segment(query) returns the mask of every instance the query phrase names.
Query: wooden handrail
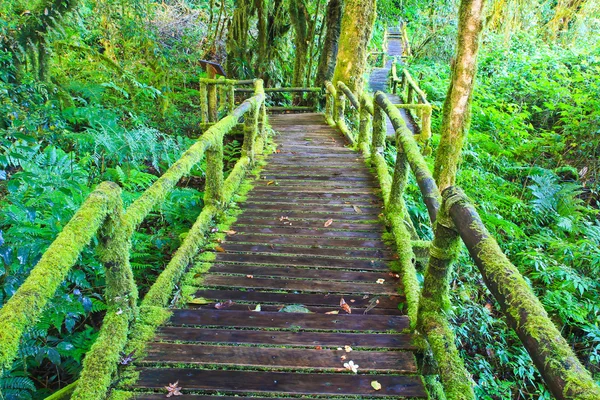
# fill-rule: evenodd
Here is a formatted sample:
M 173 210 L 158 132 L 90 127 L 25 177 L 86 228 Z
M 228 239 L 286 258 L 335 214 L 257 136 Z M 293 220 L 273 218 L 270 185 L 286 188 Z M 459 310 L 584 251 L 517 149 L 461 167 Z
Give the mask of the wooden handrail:
M 444 312 L 449 306 L 449 282 L 453 264 L 459 253 L 459 241 L 462 239 L 483 275 L 486 285 L 501 305 L 509 323 L 517 333 L 552 393 L 558 399 L 600 399 L 600 389 L 551 321 L 540 302 L 518 271 L 510 262 L 486 229 L 467 197 L 457 187 L 445 190 L 443 199 L 415 139 L 398 110 L 408 105 L 393 105 L 384 92 L 377 92 L 372 100 L 367 93 L 352 94 L 343 82 L 338 82 L 337 90 L 327 81 L 326 90 L 329 105 L 334 99 L 343 102 L 348 98 L 354 109 L 360 110 L 360 123 L 357 146 L 374 167 L 380 182 L 385 206 L 385 215 L 390 224 L 399 251 L 399 258 L 411 325 L 424 333 L 430 345 L 448 399 L 474 399 L 473 384 L 456 347 L 453 331 Z M 420 240 L 412 235 L 410 219 L 407 214 L 403 199 L 409 168 L 415 176 L 429 214 L 434 233 L 434 240 L 428 244 L 429 258 L 421 292 L 416 275 L 412 245 Z M 396 132 L 397 157 L 392 177 L 383 154 L 384 119 L 387 114 Z M 431 111 L 431 107 L 408 72 L 403 75 L 407 86 L 420 96 L 421 104 L 411 104 L 413 110 Z M 326 117 L 340 127 L 340 107 L 336 105 L 336 110 L 329 108 Z M 356 108 L 357 97 L 360 104 Z
M 166 305 L 176 281 L 185 270 L 210 227 L 209 223 L 238 187 L 248 167 L 253 165 L 256 154 L 262 153 L 265 137 L 265 96 L 261 80 L 254 80 L 255 96 L 245 101 L 228 116 L 210 128 L 149 188 L 123 213 L 120 187 L 111 181 L 102 183 L 93 191 L 43 255 L 26 280 L 0 310 L 0 369 L 9 369 L 17 353 L 20 339 L 24 332 L 36 324 L 45 307 L 94 235 L 98 234 L 100 260 L 104 263 L 106 271 L 106 283 L 105 296 L 108 308 L 98 337 L 85 358 L 79 380 L 67 392 L 73 391 L 72 399 L 103 399 L 128 338 L 131 323 L 138 312 L 137 302 L 138 294 L 129 260 L 132 235 L 150 212 L 164 201 L 180 179 L 207 154 L 207 187 L 205 193 L 205 207 L 168 266 L 161 274 L 142 302 L 137 327 L 143 326 L 142 331 L 148 332 L 148 310 L 155 312 Z M 245 116 L 245 134 L 242 156 L 227 179 L 223 182 L 223 138 L 235 125 Z

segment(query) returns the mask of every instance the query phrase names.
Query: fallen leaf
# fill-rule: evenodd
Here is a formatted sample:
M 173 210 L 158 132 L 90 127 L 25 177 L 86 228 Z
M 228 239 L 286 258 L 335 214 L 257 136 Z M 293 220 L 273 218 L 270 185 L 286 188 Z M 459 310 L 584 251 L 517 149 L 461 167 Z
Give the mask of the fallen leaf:
M 340 360 L 346 360 L 347 358 L 347 356 L 346 355 L 342 355 L 340 358 L 342 359 Z
M 337 310 L 333 310 L 335 311 L 331 311 L 324 313 L 327 314 L 339 314 L 339 311 Z
M 198 297 L 200 298 L 194 298 L 188 301 L 189 304 L 203 305 L 211 303 L 210 302 L 210 301 L 202 297 Z
M 386 279 L 381 278 L 377 280 L 376 283 L 379 284 L 384 284 L 385 280 Z
M 381 390 L 382 386 L 381 385 L 378 381 L 372 381 L 371 384 L 372 388 L 377 391 Z
M 345 347 L 344 345 L 344 350 L 347 352 L 351 352 L 353 350 L 350 346 L 346 345 Z
M 327 220 L 324 224 L 324 227 L 328 227 L 333 223 L 333 219 L 331 219 Z
M 225 252 L 225 249 L 222 247 L 218 245 L 216 245 L 215 248 L 216 251 L 219 252 Z
M 322 346 L 316 346 L 315 349 L 318 350 L 322 350 Z
M 346 313 L 351 314 L 351 308 L 345 301 L 343 297 L 340 300 L 340 306 Z
M 232 300 L 226 300 L 228 301 L 216 303 L 214 307 L 217 309 L 224 309 L 229 307 L 233 305 L 234 304 Z
M 363 299 L 365 299 L 369 298 L 369 295 L 365 295 L 364 294 Z
M 267 181 L 267 186 L 270 185 L 274 184 L 276 182 L 274 181 L 269 181 L 268 183 Z
M 358 206 L 354 205 L 352 206 L 355 212 L 359 214 L 362 214 L 362 211 Z
M 276 149 L 275 153 L 276 152 L 277 153 L 281 153 L 281 150 L 280 149 Z
M 294 313 L 313 313 L 303 305 L 286 305 L 286 306 L 280 309 L 279 312 Z
M 365 309 L 363 313 L 364 314 L 366 314 L 374 308 L 379 304 L 379 301 L 377 297 L 375 297 L 370 300 L 368 305 Z
M 121 358 L 120 363 L 122 365 L 127 365 L 134 361 L 136 359 L 132 356 L 134 356 L 135 350 L 126 355 L 124 352 L 119 353 L 121 354 Z
M 350 302 L 353 303 L 357 300 L 354 299 L 350 299 Z
M 166 388 L 168 393 L 167 393 L 166 397 L 179 396 L 183 394 L 179 391 L 183 388 L 182 387 L 178 387 L 178 381 L 174 382 L 176 383 L 169 383 L 169 386 L 165 386 L 165 390 Z
M 257 305 L 256 306 L 254 310 L 251 310 L 255 312 L 260 312 L 261 310 L 261 305 L 259 304 Z
M 253 279 L 253 275 L 246 275 L 246 278 L 251 279 Z
M 216 241 L 218 243 L 223 243 L 223 239 L 218 238 Z
M 347 363 L 344 363 L 344 367 L 349 370 L 356 374 L 358 371 L 359 366 L 358 364 L 354 364 L 354 363 L 352 360 Z
M 340 347 L 338 347 L 337 350 L 339 351 L 344 350 Z
M 229 236 L 231 236 L 237 234 L 237 232 L 233 230 L 227 230 L 223 232 L 225 233 Z

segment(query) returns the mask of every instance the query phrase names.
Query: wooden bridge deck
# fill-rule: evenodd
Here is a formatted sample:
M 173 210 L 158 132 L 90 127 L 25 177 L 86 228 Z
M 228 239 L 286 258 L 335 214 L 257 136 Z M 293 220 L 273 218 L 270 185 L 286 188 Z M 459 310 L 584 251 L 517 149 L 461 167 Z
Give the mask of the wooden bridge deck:
M 426 398 L 426 393 L 416 365 L 408 318 L 399 309 L 405 298 L 398 293 L 399 279 L 388 267 L 388 262 L 397 256 L 381 239 L 383 228 L 378 219 L 382 206 L 377 183 L 358 154 L 347 148 L 341 133 L 325 124 L 322 114 L 288 114 L 270 116 L 270 123 L 279 134 L 276 138 L 279 152 L 272 154 L 243 207 L 243 212 L 232 228 L 237 232 L 225 241 L 204 282 L 205 287 L 195 296 L 212 300 L 210 304 L 175 310 L 168 324 L 161 327 L 145 358 L 136 362 L 140 375 L 135 389 L 140 392 L 137 398 L 148 399 L 165 398 L 165 387 L 177 381 L 184 394 L 181 399 L 231 399 L 235 396 L 270 399 L 315 396 L 368 399 L 381 397 Z M 302 305 L 312 313 L 287 312 L 291 305 Z M 347 369 L 343 364 L 351 361 L 359 366 L 356 374 Z M 216 309 L 215 303 L 233 301 L 231 307 Z M 352 310 L 350 315 L 339 306 L 342 298 Z M 372 389 L 373 380 L 382 385 L 380 390 Z
M 374 93 L 378 91 L 385 92 L 387 96 L 393 104 L 400 104 L 405 102 L 399 95 L 387 93 L 390 91 L 388 83 L 391 69 L 394 57 L 401 57 L 403 52 L 402 41 L 397 30 L 389 29 L 387 39 L 387 57 L 385 66 L 382 68 L 373 68 L 369 77 L 368 87 Z M 409 129 L 417 135 L 418 129 L 413 117 L 404 108 L 399 110 L 404 119 Z M 395 129 L 386 114 L 387 128 L 387 137 L 395 137 Z

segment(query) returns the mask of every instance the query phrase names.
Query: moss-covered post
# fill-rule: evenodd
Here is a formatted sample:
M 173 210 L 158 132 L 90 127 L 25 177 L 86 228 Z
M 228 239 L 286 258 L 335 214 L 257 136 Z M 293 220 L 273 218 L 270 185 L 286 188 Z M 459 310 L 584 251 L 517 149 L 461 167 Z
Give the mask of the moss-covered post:
M 83 369 L 74 392 L 71 398 L 81 400 L 104 398 L 120 359 L 120 355 L 126 344 L 129 325 L 137 314 L 137 305 L 138 293 L 129 259 L 131 242 L 123 221 L 123 205 L 120 198 L 113 205 L 107 219 L 99 232 L 99 246 L 98 250 L 101 261 L 104 263 L 106 272 L 106 283 L 105 296 L 108 308 L 99 336 L 84 360 Z
M 342 90 L 337 90 L 337 95 L 335 101 L 335 108 L 334 119 L 338 125 L 339 127 L 340 123 L 345 123 L 345 112 L 346 98 Z
M 209 121 L 208 100 L 208 96 L 207 85 L 201 81 L 200 86 L 200 101 L 201 115 L 201 119 L 203 123 L 208 123 Z
M 256 150 L 257 154 L 263 154 L 265 144 L 267 140 L 267 110 L 266 106 L 265 101 L 261 101 L 260 108 L 258 119 L 258 135 L 259 139 L 258 141 Z
M 385 112 L 378 104 L 374 103 L 373 107 L 372 137 L 371 152 L 372 162 L 374 162 L 373 158 L 378 154 L 383 155 L 385 143 L 385 139 L 387 132 L 386 127 Z
M 217 98 L 217 85 L 213 83 L 207 84 L 208 98 L 208 112 L 209 122 L 213 122 L 213 123 L 218 121 Z
M 360 97 L 360 122 L 358 140 L 358 146 L 361 151 L 366 158 L 370 157 L 370 146 L 372 138 L 371 137 L 373 105 L 373 102 L 369 95 L 363 93 Z
M 220 208 L 224 202 L 223 195 L 223 183 L 224 179 L 223 174 L 224 165 L 223 160 L 223 136 L 215 138 L 216 142 L 211 144 L 206 151 L 206 178 L 204 198 L 204 203 Z
M 335 117 L 335 104 L 336 90 L 333 85 L 330 81 L 326 81 L 325 83 L 326 93 L 325 91 L 326 98 L 326 102 L 325 115 L 327 123 L 331 126 L 336 126 Z
M 420 141 L 424 143 L 428 141 L 431 137 L 431 125 L 432 107 L 430 106 L 422 109 L 421 120 L 421 128 Z
M 244 140 L 242 148 L 242 156 L 247 156 L 252 163 L 255 159 L 256 142 L 258 134 L 258 128 L 259 104 L 252 104 L 251 110 L 247 113 L 245 117 L 244 128 Z
M 467 371 L 456 347 L 454 333 L 447 320 L 445 314 L 450 308 L 449 289 L 452 266 L 458 255 L 460 248 L 459 236 L 454 229 L 454 225 L 448 214 L 448 209 L 457 198 L 449 197 L 444 199 L 434 224 L 434 239 L 429 247 L 430 256 L 424 277 L 424 282 L 419 303 L 417 329 L 426 335 L 438 367 L 438 371 L 448 400 L 466 400 L 475 398 L 473 389 L 474 383 L 470 375 Z
M 440 141 L 437 151 L 434 168 L 434 177 L 441 192 L 454 184 L 464 140 L 468 131 L 470 122 L 470 108 L 472 92 L 474 86 L 477 64 L 477 56 L 479 45 L 479 38 L 483 23 L 483 11 L 485 0 L 462 0 L 459 11 L 458 38 L 456 55 L 452 70 L 451 80 L 443 109 L 443 118 Z
M 228 88 L 228 94 L 229 106 L 228 113 L 232 113 L 235 108 L 235 86 L 233 85 L 229 85 Z

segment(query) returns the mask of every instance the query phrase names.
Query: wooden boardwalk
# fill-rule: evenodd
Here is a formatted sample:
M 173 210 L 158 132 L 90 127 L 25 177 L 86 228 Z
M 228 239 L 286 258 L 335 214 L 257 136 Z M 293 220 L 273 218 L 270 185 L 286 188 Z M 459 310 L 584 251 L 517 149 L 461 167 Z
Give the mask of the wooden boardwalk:
M 161 327 L 145 358 L 136 362 L 140 375 L 135 388 L 140 399 L 162 399 L 168 393 L 164 387 L 177 381 L 184 394 L 181 399 L 231 399 L 235 396 L 274 399 L 313 396 L 369 399 L 383 397 L 426 398 L 424 386 L 417 370 L 408 319 L 398 308 L 405 300 L 398 292 L 400 283 L 397 275 L 388 269 L 388 262 L 397 256 L 382 240 L 383 227 L 379 221 L 382 206 L 377 183 L 358 154 L 347 148 L 341 133 L 325 124 L 322 114 L 287 114 L 270 116 L 270 123 L 277 132 L 278 153 L 272 154 L 243 207 L 243 212 L 231 229 L 237 231 L 222 244 L 224 252 L 219 252 L 197 296 L 212 300 L 211 304 L 175 310 L 168 324 Z M 351 361 L 359 366 L 356 374 L 343 365 Z M 233 301 L 231 307 L 216 309 L 215 303 Z M 339 306 L 342 298 L 352 310 L 350 315 Z M 380 391 L 371 387 L 374 380 L 381 385 Z
M 387 93 L 390 91 L 389 84 L 389 77 L 394 57 L 400 58 L 403 52 L 402 41 L 399 36 L 399 31 L 390 28 L 387 33 L 387 54 L 386 63 L 383 68 L 373 68 L 370 75 L 368 85 L 370 90 L 374 93 L 378 91 L 385 92 L 392 103 L 397 104 L 405 103 L 405 100 L 400 98 L 399 95 Z M 414 119 L 404 108 L 399 110 L 404 119 L 409 129 L 414 133 L 418 133 Z M 395 130 L 386 114 L 387 128 L 387 137 L 395 137 Z

